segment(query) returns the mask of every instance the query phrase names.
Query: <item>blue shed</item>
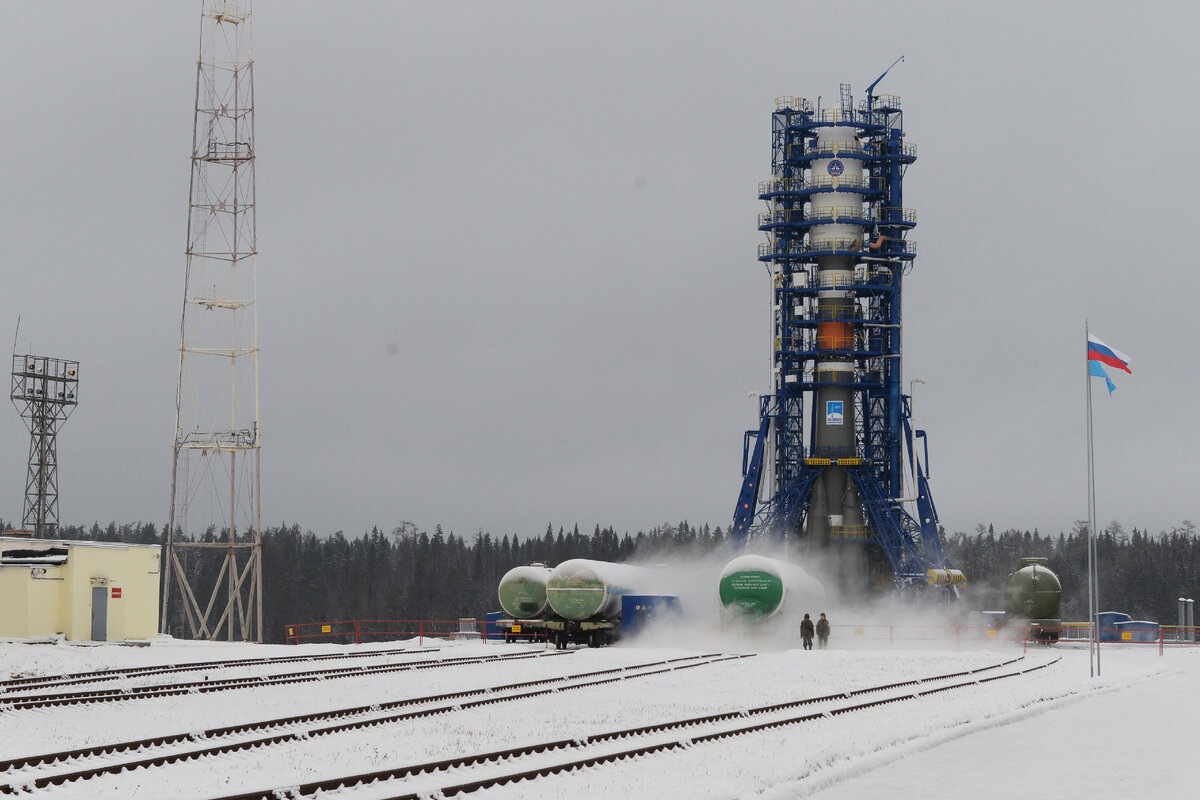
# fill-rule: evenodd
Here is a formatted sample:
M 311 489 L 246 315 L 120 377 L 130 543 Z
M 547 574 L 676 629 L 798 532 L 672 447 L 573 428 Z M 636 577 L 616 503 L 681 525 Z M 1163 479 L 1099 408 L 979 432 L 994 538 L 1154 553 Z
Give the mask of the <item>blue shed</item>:
M 1160 638 L 1160 624 L 1152 621 L 1138 621 L 1130 620 L 1115 623 L 1116 635 L 1113 641 L 1129 643 L 1157 643 Z
M 1111 612 L 1100 612 L 1097 614 L 1098 634 L 1098 641 L 1103 642 L 1116 642 L 1120 640 L 1116 626 L 1120 623 L 1131 621 L 1130 615 L 1120 612 Z

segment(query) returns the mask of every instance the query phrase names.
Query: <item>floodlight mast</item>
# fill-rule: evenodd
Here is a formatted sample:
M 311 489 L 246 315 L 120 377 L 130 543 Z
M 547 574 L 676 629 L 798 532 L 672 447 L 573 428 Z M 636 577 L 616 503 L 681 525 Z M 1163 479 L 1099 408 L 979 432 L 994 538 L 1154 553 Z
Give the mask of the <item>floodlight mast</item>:
M 196 86 L 184 296 L 181 318 L 175 433 L 161 629 L 165 634 L 172 628 L 171 603 L 177 597 L 184 616 L 177 626 L 193 638 L 262 641 L 260 455 L 256 282 L 255 157 L 251 0 L 203 0 Z M 219 569 L 204 569 L 205 562 L 223 555 Z M 184 561 L 191 554 L 201 565 L 189 571 Z
M 59 500 L 56 435 L 59 429 L 76 407 L 78 400 L 78 378 L 79 362 L 43 356 L 13 354 L 12 366 L 11 399 L 21 415 L 31 435 L 22 522 L 22 528 L 40 538 L 50 538 L 55 535 L 59 522 Z

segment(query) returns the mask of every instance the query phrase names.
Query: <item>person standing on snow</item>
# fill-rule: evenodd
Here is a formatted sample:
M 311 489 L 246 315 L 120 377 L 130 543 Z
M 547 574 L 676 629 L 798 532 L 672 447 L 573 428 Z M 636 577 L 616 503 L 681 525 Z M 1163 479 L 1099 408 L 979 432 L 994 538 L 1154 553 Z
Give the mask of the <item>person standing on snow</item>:
M 818 645 L 820 649 L 826 649 L 830 631 L 830 625 L 826 617 L 825 613 L 821 613 L 820 618 L 817 622 L 815 628 L 818 641 Z
M 808 650 L 812 650 L 812 645 L 814 633 L 814 625 L 808 613 L 805 613 L 800 628 L 803 645 L 803 649 Z

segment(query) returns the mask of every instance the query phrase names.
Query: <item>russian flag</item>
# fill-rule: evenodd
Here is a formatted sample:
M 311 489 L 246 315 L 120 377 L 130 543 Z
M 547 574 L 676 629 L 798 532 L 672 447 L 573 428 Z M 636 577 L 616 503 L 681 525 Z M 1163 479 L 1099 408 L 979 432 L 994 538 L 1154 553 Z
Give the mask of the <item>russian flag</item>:
M 1089 361 L 1101 363 L 1124 371 L 1132 374 L 1129 364 L 1130 358 L 1121 352 L 1109 347 L 1095 337 L 1088 334 L 1087 356 Z

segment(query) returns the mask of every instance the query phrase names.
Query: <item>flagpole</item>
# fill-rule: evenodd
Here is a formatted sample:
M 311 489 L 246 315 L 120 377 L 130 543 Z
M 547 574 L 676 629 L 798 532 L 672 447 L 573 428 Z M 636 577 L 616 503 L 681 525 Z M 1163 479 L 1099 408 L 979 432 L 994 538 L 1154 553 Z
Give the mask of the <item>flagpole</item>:
M 1098 576 L 1099 569 L 1098 560 L 1098 554 L 1099 532 L 1096 527 L 1098 523 L 1095 504 L 1094 456 L 1091 469 L 1092 487 L 1091 514 L 1094 533 L 1092 540 L 1092 575 L 1093 589 L 1092 593 L 1095 601 L 1096 613 L 1095 619 L 1097 632 L 1096 653 L 1096 673 L 1097 677 L 1101 675 L 1101 657 L 1099 615 L 1100 606 Z
M 1096 601 L 1095 592 L 1096 586 L 1093 570 L 1093 557 L 1095 520 L 1093 429 L 1091 376 L 1089 360 L 1085 351 L 1085 377 L 1087 385 L 1086 401 L 1087 417 L 1088 498 L 1087 580 L 1088 588 L 1089 622 L 1089 662 L 1090 676 L 1095 677 L 1098 671 L 1098 638 Z M 1085 347 L 1089 337 L 1088 323 L 1085 317 Z

